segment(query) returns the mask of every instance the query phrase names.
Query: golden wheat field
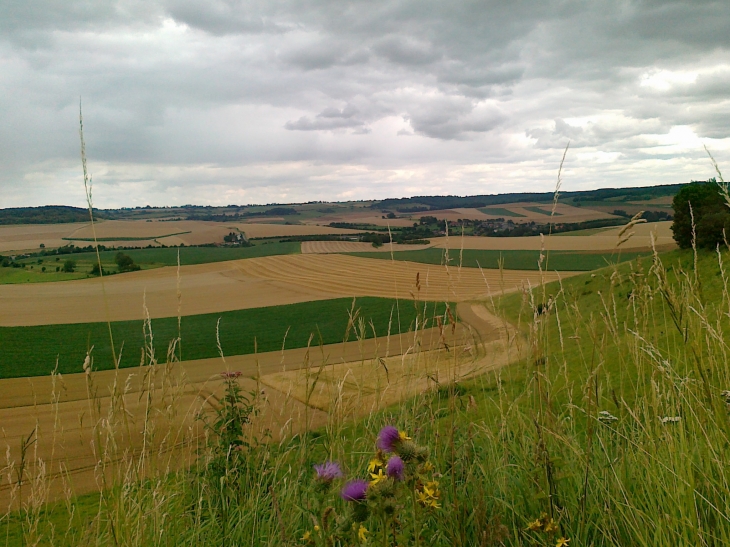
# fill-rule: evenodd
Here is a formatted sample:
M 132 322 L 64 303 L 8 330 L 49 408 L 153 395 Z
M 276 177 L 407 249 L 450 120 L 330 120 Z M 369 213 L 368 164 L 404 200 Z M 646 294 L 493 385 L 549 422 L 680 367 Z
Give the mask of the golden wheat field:
M 430 245 L 393 244 L 387 243 L 379 247 L 374 247 L 372 243 L 347 241 L 306 241 L 301 243 L 301 250 L 302 254 L 316 254 L 339 253 L 364 252 L 384 252 L 388 253 L 397 251 L 418 250 L 430 247 Z
M 17 251 L 37 251 L 42 243 L 47 249 L 71 244 L 86 246 L 94 242 L 94 230 L 100 243 L 109 246 L 145 247 L 149 245 L 156 246 L 197 245 L 223 242 L 223 237 L 232 231 L 241 230 L 248 238 L 283 237 L 305 235 L 338 234 L 357 233 L 352 230 L 318 226 L 267 224 L 256 218 L 256 222 L 246 223 L 238 222 L 182 221 L 111 220 L 95 221 L 93 230 L 90 223 L 77 223 L 42 225 L 38 224 L 0 226 L 0 252 Z
M 0 226 L 0 252 L 14 251 L 35 250 L 39 249 L 41 244 L 49 248 L 62 246 L 70 243 L 62 239 L 85 225 L 77 223 L 70 224 L 52 224 L 8 225 Z
M 0 421 L 10 460 L 19 461 L 22 441 L 34 430 L 37 440 L 33 448 L 33 461 L 44 461 L 41 473 L 45 499 L 62 498 L 69 489 L 77 494 L 100 489 L 126 471 L 120 462 L 150 442 L 144 430 L 151 427 L 162 433 L 153 440 L 155 459 L 148 464 L 172 470 L 191 461 L 196 447 L 189 442 L 202 434 L 196 416 L 205 405 L 214 404 L 222 389 L 221 371 L 234 370 L 243 373 L 243 388 L 259 393 L 261 410 L 252 429 L 252 435 L 268 430 L 274 439 L 326 423 L 328 413 L 344 406 L 358 416 L 368 412 L 371 406 L 397 401 L 417 392 L 440 375 L 467 375 L 505 364 L 519 355 L 512 329 L 480 307 L 464 303 L 457 311 L 463 321 L 452 330 L 436 328 L 315 348 L 197 360 L 148 367 L 44 377 L 0 380 Z M 0 504 L 8 504 L 19 495 L 5 475 L 0 480 Z M 322 385 L 309 398 L 305 393 L 309 380 L 298 383 L 301 376 L 321 375 Z M 464 351 L 458 358 L 443 351 L 444 344 Z M 388 364 L 388 375 L 377 371 L 381 361 Z M 112 429 L 124 431 L 122 437 L 110 434 Z M 116 419 L 107 417 L 118 412 Z
M 342 255 L 309 255 L 274 256 L 180 267 L 179 275 L 182 298 L 181 314 L 188 315 L 261 307 L 340 297 L 371 296 L 459 301 L 482 298 L 503 289 L 509 291 L 528 284 L 535 286 L 542 280 L 555 280 L 559 275 L 552 272 L 541 277 L 538 272 L 485 270 L 447 268 L 440 266 L 399 261 L 394 263 Z M 173 266 L 108 277 L 103 280 L 97 278 L 39 284 L 0 285 L 0 326 L 18 326 L 143 319 L 143 303 L 153 318 L 177 316 L 178 312 L 178 270 Z M 420 292 L 416 287 L 417 275 L 420 279 Z
M 534 221 L 538 223 L 544 223 L 551 220 L 557 223 L 574 223 L 600 219 L 615 218 L 619 218 L 611 214 L 590 208 L 576 207 L 558 202 L 554 207 L 555 215 L 551 218 L 550 214 L 553 210 L 553 203 L 513 203 L 499 206 L 520 215 L 524 217 L 510 218 L 515 222 L 529 222 Z M 544 212 L 538 212 L 533 209 L 536 208 Z
M 580 208 L 558 203 L 555 208 L 555 215 L 551 220 L 550 213 L 554 206 L 550 203 L 509 203 L 497 206 L 493 206 L 480 209 L 472 208 L 459 208 L 431 211 L 413 216 L 428 215 L 454 222 L 460 219 L 481 220 L 492 220 L 500 217 L 518 223 L 534 222 L 539 223 L 556 222 L 573 223 L 599 219 L 616 218 L 614 215 L 588 208 Z M 488 213 L 489 208 L 499 212 L 499 209 L 505 209 L 521 216 L 508 216 L 500 212 Z M 547 213 L 539 212 L 527 209 L 535 207 Z
M 619 235 L 621 227 L 607 229 L 588 235 L 571 235 L 565 233 L 543 238 L 539 236 L 517 237 L 477 237 L 469 236 L 461 237 L 455 234 L 448 238 L 432 239 L 432 246 L 436 248 L 498 250 L 538 250 L 542 249 L 560 251 L 610 251 L 616 249 L 620 240 Z M 668 221 L 648 224 L 639 224 L 624 234 L 623 237 L 634 234 L 619 247 L 624 250 L 647 250 L 651 248 L 651 234 L 655 233 L 655 244 L 659 249 L 664 250 L 675 248 L 676 244 L 673 239 L 670 228 L 672 223 Z
M 496 210 L 505 209 L 522 216 L 508 216 L 498 212 L 491 214 L 482 209 L 472 208 L 459 208 L 432 210 L 412 213 L 396 213 L 398 217 L 393 219 L 383 218 L 385 214 L 364 210 L 356 210 L 321 216 L 304 222 L 310 224 L 326 224 L 332 222 L 344 222 L 384 226 L 403 227 L 410 226 L 424 216 L 430 216 L 451 222 L 456 222 L 461 219 L 480 220 L 491 220 L 502 217 L 517 223 L 531 222 L 544 223 L 550 221 L 550 213 L 553 207 L 552 203 L 509 203 L 488 207 Z M 591 208 L 576 207 L 566 204 L 558 203 L 555 208 L 555 215 L 552 220 L 556 222 L 572 223 L 599 219 L 618 218 L 610 213 Z M 548 214 L 528 209 L 535 207 Z

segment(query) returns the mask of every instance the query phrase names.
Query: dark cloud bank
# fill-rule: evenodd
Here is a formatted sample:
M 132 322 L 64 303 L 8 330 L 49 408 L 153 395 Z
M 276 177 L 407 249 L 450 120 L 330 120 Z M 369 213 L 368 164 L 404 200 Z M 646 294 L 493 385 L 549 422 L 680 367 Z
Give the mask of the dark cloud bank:
M 197 203 L 215 204 L 375 198 L 432 193 L 462 194 L 551 189 L 564 145 L 571 143 L 564 178 L 566 189 L 681 182 L 713 174 L 701 145 L 706 144 L 730 172 L 730 3 L 697 1 L 481 1 L 452 3 L 431 1 L 233 1 L 223 0 L 115 1 L 4 0 L 0 20 L 0 207 L 57 203 L 79 205 L 84 200 L 78 155 L 78 99 L 83 96 L 86 137 L 98 206 Z

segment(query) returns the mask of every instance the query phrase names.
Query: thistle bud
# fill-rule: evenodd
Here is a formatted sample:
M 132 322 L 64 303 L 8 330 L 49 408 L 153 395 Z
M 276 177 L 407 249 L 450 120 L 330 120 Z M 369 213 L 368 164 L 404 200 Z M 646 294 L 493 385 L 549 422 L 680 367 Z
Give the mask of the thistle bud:
M 418 447 L 411 441 L 403 441 L 398 447 L 398 453 L 402 459 L 406 462 L 412 461 L 416 454 Z
M 418 446 L 415 452 L 415 457 L 418 462 L 423 462 L 427 461 L 430 455 L 430 451 L 428 447 L 424 446 Z

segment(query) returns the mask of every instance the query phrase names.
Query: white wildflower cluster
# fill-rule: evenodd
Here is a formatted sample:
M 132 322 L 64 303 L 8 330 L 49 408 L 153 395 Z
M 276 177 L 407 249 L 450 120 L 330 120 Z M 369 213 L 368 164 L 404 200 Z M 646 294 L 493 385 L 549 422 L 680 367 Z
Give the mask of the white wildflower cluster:
M 681 421 L 681 417 L 679 416 L 667 416 L 665 417 L 658 417 L 660 421 L 662 424 L 673 423 L 677 423 Z

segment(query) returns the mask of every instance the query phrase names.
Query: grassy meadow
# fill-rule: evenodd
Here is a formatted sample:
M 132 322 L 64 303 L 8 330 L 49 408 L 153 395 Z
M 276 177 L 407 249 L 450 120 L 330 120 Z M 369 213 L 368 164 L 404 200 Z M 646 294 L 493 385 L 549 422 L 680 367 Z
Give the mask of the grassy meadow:
M 33 491 L 20 510 L 10 510 L 0 520 L 0 545 L 209 545 L 556 546 L 611 546 L 730 545 L 730 370 L 727 366 L 730 305 L 729 251 L 715 252 L 680 251 L 640 257 L 558 282 L 516 292 L 484 303 L 493 312 L 516 327 L 508 342 L 527 356 L 489 374 L 434 382 L 432 389 L 392 407 L 377 410 L 349 409 L 335 404 L 324 425 L 268 442 L 249 433 L 249 420 L 260 408 L 258 391 L 243 392 L 235 375 L 223 379 L 225 394 L 212 409 L 205 436 L 189 444 L 194 464 L 177 472 L 154 466 L 155 450 L 126 455 L 126 471 L 100 494 L 77 497 L 70 494 L 57 504 L 45 505 L 43 477 L 17 481 Z M 113 438 L 124 423 L 115 406 L 95 411 L 106 436 Z M 327 310 L 302 309 L 299 321 L 318 324 Z M 181 339 L 186 352 L 194 333 L 183 329 Z M 15 478 L 19 467 L 8 464 L 4 472 Z M 313 466 L 330 461 L 339 465 L 317 470 Z M 460 349 L 444 348 L 456 361 Z M 150 439 L 167 431 L 149 428 Z M 264 325 L 263 315 L 254 315 L 258 327 Z M 356 477 L 366 482 L 345 485 Z M 317 382 L 316 370 L 307 381 Z

